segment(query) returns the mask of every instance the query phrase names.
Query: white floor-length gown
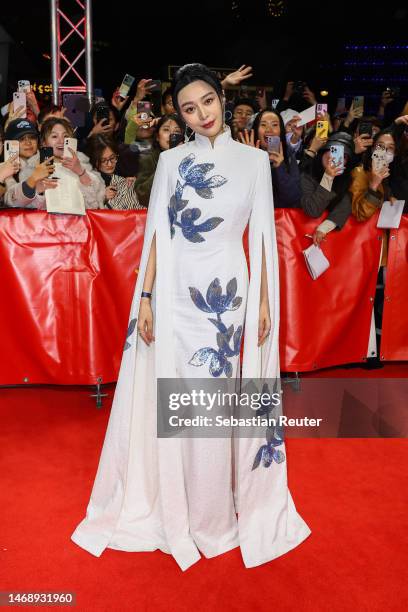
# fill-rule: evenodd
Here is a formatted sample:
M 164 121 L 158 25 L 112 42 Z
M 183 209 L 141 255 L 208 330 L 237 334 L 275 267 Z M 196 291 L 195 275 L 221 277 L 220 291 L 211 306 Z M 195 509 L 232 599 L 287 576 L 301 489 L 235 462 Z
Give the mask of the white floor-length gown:
M 234 142 L 228 127 L 212 144 L 208 138 L 197 134 L 195 140 L 162 153 L 159 159 L 149 205 L 144 244 L 130 316 L 125 348 L 108 426 L 86 516 L 73 532 L 72 541 L 98 557 L 106 547 L 128 551 L 150 551 L 158 549 L 172 554 L 183 571 L 200 559 L 200 551 L 208 558 L 240 546 L 245 567 L 253 567 L 278 557 L 301 543 L 310 533 L 310 529 L 297 512 L 287 485 L 285 442 L 279 439 L 229 438 L 157 438 L 156 388 L 157 378 L 234 378 L 239 375 L 239 355 L 242 335 L 244 339 L 242 374 L 244 378 L 277 378 L 279 374 L 278 334 L 279 330 L 279 296 L 277 255 L 270 167 L 267 152 Z M 137 334 L 136 325 L 143 282 L 152 239 L 155 234 L 157 254 L 156 275 L 152 299 L 155 341 L 148 348 Z M 265 249 L 272 330 L 263 347 L 257 347 L 262 254 L 262 242 Z M 249 220 L 250 281 L 241 238 Z M 261 446 L 265 448 L 258 466 L 252 469 Z

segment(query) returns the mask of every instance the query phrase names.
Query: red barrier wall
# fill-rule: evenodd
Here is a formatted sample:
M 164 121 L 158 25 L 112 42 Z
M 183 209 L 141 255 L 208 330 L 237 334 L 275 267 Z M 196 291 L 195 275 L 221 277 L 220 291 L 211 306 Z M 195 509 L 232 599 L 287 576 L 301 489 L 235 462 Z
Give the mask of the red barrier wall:
M 99 376 L 104 383 L 116 380 L 136 277 L 135 270 L 140 259 L 145 221 L 145 211 L 89 211 L 85 217 L 52 215 L 39 211 L 10 210 L 0 212 L 0 279 L 1 283 L 0 320 L 1 357 L 0 384 L 95 384 Z M 281 368 L 285 371 L 304 371 L 362 359 L 366 354 L 371 312 L 380 250 L 379 231 L 375 228 L 376 218 L 360 225 L 351 218 L 341 232 L 333 231 L 322 247 L 332 266 L 316 282 L 311 279 L 306 269 L 301 251 L 311 243 L 303 234 L 312 232 L 320 220 L 307 218 L 301 211 L 279 209 L 276 213 L 281 289 Z M 408 222 L 405 218 L 396 240 L 391 242 L 387 292 L 393 297 L 386 305 L 384 328 L 384 350 L 386 359 L 408 359 L 408 323 L 406 270 L 408 235 Z

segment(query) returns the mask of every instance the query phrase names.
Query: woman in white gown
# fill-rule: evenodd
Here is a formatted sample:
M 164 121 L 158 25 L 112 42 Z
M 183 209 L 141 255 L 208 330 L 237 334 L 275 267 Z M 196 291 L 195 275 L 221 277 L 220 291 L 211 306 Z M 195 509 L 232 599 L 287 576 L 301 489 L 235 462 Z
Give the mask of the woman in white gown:
M 277 255 L 269 158 L 266 152 L 235 142 L 223 121 L 223 95 L 220 83 L 209 69 L 197 63 L 183 66 L 176 75 L 173 97 L 176 109 L 195 134 L 196 139 L 160 154 L 149 205 L 143 250 L 130 316 L 129 325 L 115 396 L 87 513 L 72 535 L 72 541 L 98 557 L 106 547 L 127 551 L 149 551 L 158 549 L 172 554 L 183 571 L 200 559 L 200 551 L 209 558 L 239 546 L 246 568 L 267 562 L 294 548 L 310 534 L 310 529 L 297 512 L 287 486 L 286 453 L 280 429 L 265 434 L 266 438 L 157 438 L 157 378 L 183 378 L 235 379 L 240 376 L 240 347 L 243 339 L 242 377 L 254 379 L 274 379 L 279 377 L 279 297 Z M 241 238 L 249 221 L 250 279 Z

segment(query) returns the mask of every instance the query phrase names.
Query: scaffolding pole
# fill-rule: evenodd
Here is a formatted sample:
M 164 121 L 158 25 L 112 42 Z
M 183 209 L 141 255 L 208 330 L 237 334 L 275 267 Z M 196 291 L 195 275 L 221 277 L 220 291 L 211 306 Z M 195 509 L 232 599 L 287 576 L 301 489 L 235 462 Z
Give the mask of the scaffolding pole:
M 61 104 L 63 93 L 80 93 L 87 96 L 90 104 L 93 102 L 94 92 L 92 54 L 92 0 L 50 0 L 51 44 L 51 72 L 53 92 L 52 96 L 54 104 Z

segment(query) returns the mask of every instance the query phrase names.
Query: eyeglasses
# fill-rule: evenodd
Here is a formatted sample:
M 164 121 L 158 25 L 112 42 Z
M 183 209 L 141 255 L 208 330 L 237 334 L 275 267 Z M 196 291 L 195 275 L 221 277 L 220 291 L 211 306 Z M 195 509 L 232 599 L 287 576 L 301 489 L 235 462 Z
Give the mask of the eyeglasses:
M 113 164 L 117 162 L 119 156 L 117 155 L 112 155 L 111 157 L 107 158 L 101 158 L 100 163 L 103 164 Z
M 385 151 L 389 153 L 394 153 L 395 151 L 395 147 L 387 147 L 381 143 L 377 143 L 375 146 L 375 149 Z

